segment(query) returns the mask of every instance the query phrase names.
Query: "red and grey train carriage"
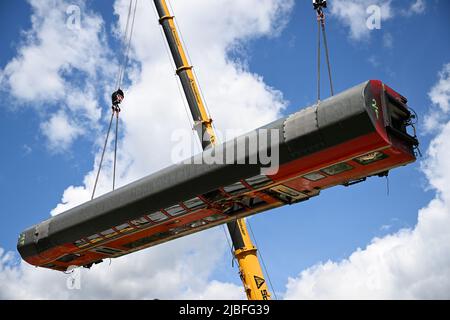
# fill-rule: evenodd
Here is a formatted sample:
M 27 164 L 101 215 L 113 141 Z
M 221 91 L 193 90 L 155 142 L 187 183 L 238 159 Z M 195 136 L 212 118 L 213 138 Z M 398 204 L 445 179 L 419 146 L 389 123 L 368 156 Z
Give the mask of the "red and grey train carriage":
M 384 176 L 391 169 L 415 161 L 415 148 L 419 142 L 408 131 L 412 116 L 408 108 L 406 99 L 380 81 L 371 80 L 263 127 L 263 129 L 278 129 L 279 168 L 277 173 L 269 175 L 261 174 L 261 164 L 199 164 L 195 159 L 189 164 L 177 164 L 53 217 L 24 231 L 19 237 L 18 250 L 24 260 L 33 265 L 63 271 L 73 265 L 88 267 L 106 258 L 117 257 L 240 218 L 273 208 L 306 200 L 319 194 L 322 189 L 338 185 L 348 185 L 374 175 Z M 219 145 L 204 152 L 213 152 L 224 145 Z M 245 139 L 236 139 L 237 143 L 245 143 Z M 257 150 L 258 154 L 269 150 Z

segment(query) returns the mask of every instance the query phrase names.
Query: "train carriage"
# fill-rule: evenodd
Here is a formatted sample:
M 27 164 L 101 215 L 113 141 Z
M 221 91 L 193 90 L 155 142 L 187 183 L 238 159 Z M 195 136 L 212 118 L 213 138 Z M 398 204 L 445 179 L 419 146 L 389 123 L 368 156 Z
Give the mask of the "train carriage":
M 211 148 L 183 163 L 174 165 L 67 211 L 29 228 L 20 234 L 17 247 L 23 259 L 33 265 L 63 271 L 72 265 L 89 267 L 106 259 L 120 256 L 234 220 L 281 206 L 307 200 L 320 194 L 321 190 L 338 185 L 349 185 L 362 181 L 371 176 L 384 176 L 392 169 L 415 161 L 415 148 L 419 141 L 408 132 L 412 117 L 405 98 L 378 80 L 370 80 L 312 106 L 308 107 L 229 142 Z M 226 155 L 242 147 L 247 151 L 243 154 L 237 154 L 234 163 L 205 164 L 203 159 L 222 149 Z M 279 166 L 276 172 L 265 171 L 264 165 L 259 161 L 252 163 L 248 159 L 275 151 L 279 153 Z M 262 132 L 277 132 L 277 143 L 259 144 L 254 151 L 246 143 L 247 139 Z

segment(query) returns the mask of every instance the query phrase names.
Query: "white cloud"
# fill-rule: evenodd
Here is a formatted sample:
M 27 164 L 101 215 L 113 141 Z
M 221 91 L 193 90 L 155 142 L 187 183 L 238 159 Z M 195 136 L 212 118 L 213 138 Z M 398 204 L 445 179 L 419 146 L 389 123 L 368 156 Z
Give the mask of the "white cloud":
M 91 12 L 87 11 L 82 1 L 45 1 L 29 0 L 32 9 L 31 24 L 31 29 L 25 32 L 22 41 L 17 49 L 17 55 L 9 61 L 1 72 L 0 82 L 2 90 L 10 95 L 15 105 L 35 108 L 43 118 L 44 128 L 55 121 L 52 109 L 65 109 L 66 116 L 70 117 L 73 128 L 66 136 L 55 140 L 64 142 L 75 138 L 80 135 L 73 135 L 75 128 L 87 127 L 94 130 L 100 117 L 100 111 L 98 104 L 102 104 L 103 100 L 98 101 L 97 96 L 103 97 L 105 83 L 111 76 L 111 68 L 108 64 L 115 61 L 111 57 L 109 48 L 104 37 L 104 27 L 101 17 Z M 69 5 L 78 4 L 81 10 L 80 23 L 80 28 L 67 28 L 67 16 L 66 11 Z M 50 147 L 55 150 L 60 144 L 53 140 L 49 140 Z M 60 152 L 67 146 L 63 143 Z M 55 136 L 46 135 L 51 139 Z
M 439 74 L 439 80 L 437 84 L 433 87 L 429 94 L 429 96 L 433 104 L 438 107 L 441 111 L 446 113 L 450 112 L 450 63 L 445 65 L 443 69 Z
M 16 99 L 21 99 L 27 102 L 44 102 L 65 96 L 64 90 L 69 86 L 66 75 L 76 71 L 84 72 L 90 77 L 95 77 L 99 67 L 104 65 L 106 58 L 104 54 L 103 41 L 100 36 L 103 26 L 101 17 L 88 13 L 84 10 L 82 17 L 82 27 L 78 29 L 67 28 L 66 23 L 67 17 L 66 10 L 70 3 L 62 1 L 45 1 L 29 0 L 33 10 L 31 30 L 27 31 L 24 43 L 19 47 L 17 56 L 8 63 L 4 69 L 4 79 Z M 84 7 L 80 1 L 79 6 Z
M 89 200 L 90 200 L 92 193 L 85 188 L 80 186 L 76 187 L 74 186 L 70 186 L 64 191 L 61 202 L 50 212 L 52 216 L 56 215 L 68 210 Z M 88 178 L 85 178 L 85 182 L 87 185 Z
M 450 111 L 450 63 L 445 65 L 442 70 L 439 74 L 439 79 L 435 86 L 431 89 L 428 95 L 433 104 L 433 112 L 429 112 L 425 118 L 424 124 L 427 132 L 432 132 L 438 130 L 442 128 L 442 122 L 445 118 L 445 114 L 448 114 Z
M 369 29 L 367 25 L 368 20 L 370 26 L 373 22 L 372 18 L 376 12 L 372 9 L 378 7 L 381 16 L 380 17 L 379 29 L 385 28 L 384 23 L 396 16 L 399 11 L 404 18 L 423 13 L 427 7 L 423 0 L 417 0 L 410 5 L 407 9 L 401 9 L 400 5 L 405 5 L 404 1 L 395 2 L 391 0 L 335 0 L 331 2 L 331 14 L 347 27 L 349 28 L 349 35 L 351 39 L 359 41 L 368 39 L 372 31 L 377 29 Z M 387 38 L 390 34 L 386 32 L 383 38 L 384 45 L 386 43 Z M 392 43 L 392 38 L 387 44 Z M 394 2 L 397 6 L 393 6 Z M 387 47 L 391 47 L 389 44 Z
M 238 60 L 229 58 L 234 49 L 249 39 L 264 36 L 276 36 L 287 21 L 279 18 L 288 14 L 294 1 L 277 0 L 219 1 L 196 0 L 172 2 L 180 26 L 216 126 L 223 130 L 231 128 L 245 131 L 255 128 L 279 117 L 286 103 L 280 92 L 266 85 L 262 77 L 248 71 Z M 110 268 L 107 263 L 95 267 L 85 275 L 83 282 L 85 286 L 82 291 L 69 291 L 65 289 L 65 276 L 53 271 L 35 269 L 23 263 L 13 266 L 4 263 L 0 267 L 0 294 L 7 298 L 70 298 L 245 298 L 242 286 L 210 280 L 211 275 L 228 252 L 223 233 L 220 229 L 214 229 L 161 246 L 113 260 Z M 121 139 L 119 145 L 118 167 L 119 171 L 118 184 L 122 185 L 169 165 L 171 160 L 171 133 L 177 129 L 190 129 L 170 59 L 167 55 L 164 42 L 151 3 L 139 1 L 131 52 L 132 64 L 129 73 L 131 84 L 125 87 L 125 99 L 121 115 Z M 89 199 L 100 155 L 98 151 L 92 171 L 86 173 L 82 186 L 69 186 L 65 191 L 61 202 L 52 212 L 53 216 Z M 111 190 L 111 153 L 108 149 L 96 196 Z M 128 0 L 117 0 L 114 5 L 114 10 L 120 17 L 118 30 L 124 30 Z M 73 91 L 78 93 L 64 97 L 68 105 L 63 112 L 76 112 L 85 102 L 74 103 L 70 98 L 85 90 L 86 85 Z M 45 13 L 35 6 L 33 14 L 43 18 Z M 97 110 L 94 103 L 88 110 L 93 110 L 92 117 L 97 119 Z M 53 74 L 56 83 L 68 84 Z M 102 132 L 97 141 L 99 146 L 104 137 Z M 105 61 L 98 59 L 96 68 Z M 154 17 L 154 23 L 149 23 L 149 19 Z M 103 39 L 101 31 L 97 38 Z
M 406 10 L 402 10 L 402 14 L 409 16 L 416 14 L 422 14 L 426 9 L 426 4 L 424 0 L 416 0 L 415 2 L 411 3 L 410 7 Z
M 381 238 L 376 238 L 364 249 L 358 249 L 348 258 L 338 262 L 329 261 L 321 263 L 301 272 L 297 278 L 289 278 L 285 297 L 289 299 L 341 299 L 345 298 L 362 299 L 450 299 L 450 161 L 450 122 L 448 117 L 441 118 L 442 124 L 438 134 L 432 141 L 428 150 L 426 160 L 421 164 L 431 186 L 436 192 L 436 196 L 427 206 L 419 211 L 417 225 L 412 229 L 404 229 Z M 450 97 L 441 94 L 446 90 L 449 65 L 446 65 L 440 75 L 440 79 L 430 92 L 430 96 L 434 103 L 434 108 L 439 108 L 441 113 L 450 101 Z M 438 111 L 432 108 L 431 113 Z
M 350 37 L 354 40 L 363 40 L 368 38 L 371 31 L 367 26 L 366 22 L 370 15 L 367 13 L 367 9 L 371 6 L 377 6 L 380 8 L 381 18 L 381 23 L 391 18 L 392 18 L 392 13 L 391 0 L 336 0 L 331 3 L 331 14 L 350 29 Z
M 76 138 L 84 133 L 82 129 L 75 124 L 70 121 L 67 116 L 63 111 L 60 111 L 52 116 L 47 122 L 41 124 L 41 129 L 43 133 L 49 141 L 49 145 L 52 150 L 67 150 L 71 144 Z

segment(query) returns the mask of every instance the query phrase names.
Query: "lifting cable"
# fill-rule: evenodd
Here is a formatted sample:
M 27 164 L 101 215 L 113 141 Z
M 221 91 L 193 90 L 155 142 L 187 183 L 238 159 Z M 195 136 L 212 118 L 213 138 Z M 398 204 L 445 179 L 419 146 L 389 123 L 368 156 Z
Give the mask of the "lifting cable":
M 331 95 L 332 96 L 334 95 L 334 91 L 331 72 L 331 67 L 329 55 L 329 51 L 327 41 L 325 25 L 325 16 L 323 12 L 323 8 L 327 8 L 326 1 L 322 0 L 316 0 L 312 2 L 314 7 L 317 13 L 318 31 L 318 35 L 317 42 L 318 40 L 317 51 L 317 99 L 319 103 L 321 96 L 320 92 L 321 72 L 321 34 L 322 32 L 326 58 L 328 73 Z
M 91 201 L 94 198 L 96 189 L 106 150 L 114 116 L 116 116 L 115 131 L 114 156 L 113 163 L 113 173 L 112 190 L 115 189 L 117 154 L 118 144 L 119 114 L 121 110 L 119 106 L 124 98 L 123 92 L 120 88 L 124 79 L 126 68 L 128 63 L 132 37 L 134 28 L 137 4 L 137 0 L 130 0 L 125 30 L 122 42 L 126 45 L 124 51 L 125 53 L 120 64 L 115 88 L 116 90 L 112 95 L 112 112 L 106 136 L 94 185 L 91 197 Z
M 130 0 L 129 8 L 128 13 L 125 31 L 123 41 L 126 45 L 125 50 L 125 54 L 122 60 L 119 71 L 116 86 L 118 90 L 122 84 L 128 62 L 131 45 L 131 41 L 134 29 L 135 20 L 137 5 L 137 0 Z M 131 13 L 133 5 L 133 1 L 134 3 L 133 15 L 131 19 Z M 130 19 L 131 21 L 131 26 L 129 32 Z
M 102 166 L 104 156 L 106 149 L 110 131 L 114 115 L 114 111 L 111 115 L 111 120 L 110 118 L 109 126 L 106 137 L 101 157 L 99 166 L 96 177 L 95 181 L 91 198 L 91 200 L 93 199 L 95 194 L 96 188 L 98 182 L 99 176 Z

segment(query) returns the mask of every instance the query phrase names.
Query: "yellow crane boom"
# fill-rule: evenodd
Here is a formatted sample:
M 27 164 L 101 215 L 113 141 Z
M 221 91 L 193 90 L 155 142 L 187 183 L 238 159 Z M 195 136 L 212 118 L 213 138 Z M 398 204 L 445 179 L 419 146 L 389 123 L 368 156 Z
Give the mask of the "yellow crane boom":
M 194 126 L 201 141 L 203 149 L 213 146 L 217 141 L 211 119 L 208 114 L 200 93 L 192 68 L 188 60 L 177 30 L 174 21 L 174 16 L 171 15 L 165 0 L 153 0 L 159 16 L 159 21 L 162 27 L 174 61 L 176 66 L 176 72 L 180 79 L 194 122 Z M 234 254 L 239 266 L 240 276 L 244 286 L 248 300 L 270 300 L 270 294 L 257 255 L 257 249 L 253 244 L 247 229 L 245 219 L 239 219 L 227 224 L 228 228 L 233 244 L 234 250 Z

